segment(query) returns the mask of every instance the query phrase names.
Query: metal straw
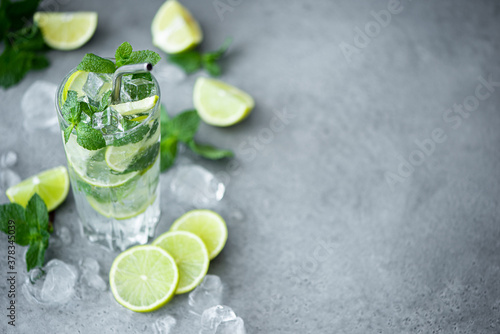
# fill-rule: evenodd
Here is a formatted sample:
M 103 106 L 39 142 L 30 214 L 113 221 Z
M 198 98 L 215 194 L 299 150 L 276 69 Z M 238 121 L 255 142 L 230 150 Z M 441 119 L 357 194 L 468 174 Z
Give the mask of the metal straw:
M 145 73 L 149 72 L 153 69 L 153 65 L 150 63 L 139 63 L 141 64 L 124 65 L 118 68 L 114 73 L 112 83 L 112 103 L 116 103 L 120 102 L 120 90 L 121 86 L 122 76 L 126 74 Z

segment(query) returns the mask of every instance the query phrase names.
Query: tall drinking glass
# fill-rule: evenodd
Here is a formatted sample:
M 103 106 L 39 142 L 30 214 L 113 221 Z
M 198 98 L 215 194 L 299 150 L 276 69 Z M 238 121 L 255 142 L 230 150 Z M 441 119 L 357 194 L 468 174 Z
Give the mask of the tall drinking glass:
M 159 198 L 159 182 L 160 112 L 160 89 L 157 81 L 150 73 L 143 75 L 124 75 L 120 81 L 120 100 L 111 102 L 109 106 L 103 110 L 101 101 L 106 92 L 112 90 L 112 75 L 77 71 L 73 69 L 62 81 L 57 92 L 56 105 L 67 161 L 71 184 L 81 225 L 84 233 L 90 241 L 114 250 L 118 249 L 122 250 L 134 244 L 145 244 L 152 235 L 160 217 Z M 81 121 L 102 133 L 106 146 L 96 150 L 89 150 L 80 145 L 78 126 L 73 129 L 66 143 L 63 132 L 70 125 L 64 116 L 63 105 L 71 90 L 78 92 L 78 101 L 88 105 L 90 112 L 81 114 Z M 80 130 L 86 126 L 80 125 Z

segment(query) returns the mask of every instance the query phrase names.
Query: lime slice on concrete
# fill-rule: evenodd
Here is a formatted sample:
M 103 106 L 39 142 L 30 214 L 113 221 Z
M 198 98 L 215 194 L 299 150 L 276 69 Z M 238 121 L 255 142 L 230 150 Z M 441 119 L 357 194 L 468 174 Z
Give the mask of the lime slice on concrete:
M 194 89 L 193 98 L 194 105 L 199 115 L 207 124 L 224 127 L 232 125 L 237 123 L 244 119 L 248 115 L 255 105 L 253 98 L 248 94 L 237 88 L 218 80 L 201 77 L 197 79 Z
M 179 272 L 179 284 L 175 294 L 180 294 L 188 292 L 192 290 L 201 283 L 208 270 L 210 260 L 207 249 L 204 243 L 199 237 L 192 233 L 184 231 L 171 231 L 163 234 L 156 239 L 152 244 L 167 251 L 174 259 L 177 265 Z
M 74 50 L 84 45 L 93 35 L 96 29 L 99 15 L 95 12 L 69 12 L 65 13 L 55 12 L 36 12 L 34 15 L 34 20 L 40 28 L 45 42 L 51 47 L 58 50 Z
M 166 53 L 178 53 L 188 49 L 200 43 L 203 37 L 200 27 L 189 11 L 178 2 L 174 0 L 168 0 L 159 9 L 153 20 L 151 28 L 153 39 L 153 44 Z
M 188 231 L 200 237 L 206 245 L 210 259 L 215 258 L 223 249 L 227 240 L 228 234 L 226 223 L 222 217 L 214 211 L 208 210 L 193 210 L 186 213 L 176 220 L 171 227 L 170 231 Z
M 131 310 L 137 312 L 149 312 L 157 309 L 163 306 L 174 296 L 179 280 L 179 273 L 174 260 L 165 250 L 154 246 L 147 245 L 143 246 L 135 246 L 121 253 L 114 261 L 111 267 L 109 275 L 110 287 L 113 295 L 118 303 Z
M 69 179 L 67 169 L 63 165 L 55 168 L 42 172 L 23 181 L 7 189 L 6 194 L 10 201 L 26 207 L 28 202 L 35 193 L 38 193 L 45 203 L 47 207 L 48 211 L 52 211 L 62 203 L 67 197 L 69 189 Z
M 84 96 L 83 87 L 86 81 L 88 76 L 88 72 L 78 70 L 73 73 L 67 80 L 63 90 L 63 102 L 66 100 L 68 91 L 71 90 L 75 91 L 78 93 L 78 97 Z
M 129 102 L 113 105 L 111 107 L 118 112 L 123 116 L 128 116 L 146 112 L 152 110 L 156 104 L 158 100 L 158 96 L 154 95 L 138 101 Z

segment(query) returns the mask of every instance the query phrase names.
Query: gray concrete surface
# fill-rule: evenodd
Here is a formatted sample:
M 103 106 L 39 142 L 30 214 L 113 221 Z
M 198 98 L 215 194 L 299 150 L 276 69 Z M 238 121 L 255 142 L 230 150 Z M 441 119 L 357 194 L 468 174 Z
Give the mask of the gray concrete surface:
M 216 49 L 227 35 L 235 39 L 224 65 L 223 80 L 240 87 L 255 97 L 257 105 L 251 116 L 239 125 L 223 129 L 202 125 L 198 139 L 235 150 L 236 160 L 212 163 L 184 153 L 184 161 L 191 160 L 226 178 L 227 194 L 218 209 L 228 220 L 229 240 L 223 253 L 212 263 L 209 272 L 220 276 L 226 287 L 224 302 L 245 320 L 248 333 L 500 333 L 500 227 L 499 222 L 500 174 L 500 85 L 485 85 L 482 81 L 500 82 L 500 5 L 495 1 L 403 1 L 396 7 L 385 1 L 221 1 L 228 10 L 219 15 L 211 1 L 184 0 L 205 31 L 204 50 Z M 13 150 L 20 154 L 16 170 L 23 178 L 48 168 L 66 163 L 60 138 L 48 132 L 27 132 L 22 129 L 19 99 L 34 79 L 58 83 L 87 51 L 110 56 L 121 42 L 128 41 L 137 49 L 151 48 L 150 23 L 161 1 L 92 1 L 64 1 L 54 7 L 59 11 L 88 10 L 99 11 L 99 26 L 95 37 L 79 51 L 48 53 L 53 65 L 47 70 L 29 74 L 21 84 L 1 93 L 0 151 Z M 151 333 L 151 322 L 168 313 L 179 320 L 173 333 L 197 333 L 197 320 L 186 316 L 187 296 L 179 296 L 161 310 L 148 314 L 133 314 L 117 304 L 108 291 L 93 301 L 75 299 L 59 308 L 31 304 L 17 291 L 17 328 L 6 326 L 6 238 L 1 236 L 0 333 Z M 55 226 L 67 226 L 74 234 L 72 246 L 50 248 L 47 257 L 74 263 L 86 255 L 98 259 L 105 277 L 115 255 L 88 243 L 80 235 L 72 195 L 57 211 Z M 172 114 L 192 107 L 192 86 L 201 72 L 180 81 L 162 80 L 163 100 Z M 162 233 L 185 208 L 168 191 L 168 172 L 162 179 L 162 217 L 156 235 Z M 372 13 L 392 10 L 391 20 L 377 25 Z M 18 290 L 26 274 L 18 274 Z M 359 29 L 373 36 L 359 37 Z

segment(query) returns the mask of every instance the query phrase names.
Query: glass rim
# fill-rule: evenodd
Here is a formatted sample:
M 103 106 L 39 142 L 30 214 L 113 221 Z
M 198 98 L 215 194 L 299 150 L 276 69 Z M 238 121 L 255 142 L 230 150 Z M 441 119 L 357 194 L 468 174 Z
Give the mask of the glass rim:
M 161 100 L 161 91 L 158 82 L 153 74 L 149 72 L 157 89 L 158 100 L 153 108 L 153 110 L 148 116 L 148 117 L 141 121 L 139 124 L 132 128 L 124 131 L 118 132 L 111 134 L 103 134 L 103 136 L 106 141 L 120 138 L 128 134 L 133 133 L 153 119 L 160 108 Z M 77 67 L 75 67 L 66 75 L 59 85 L 56 91 L 55 104 L 60 124 L 63 124 L 66 128 L 70 125 L 64 118 L 62 114 L 62 106 L 60 106 L 60 100 L 64 91 L 64 87 L 67 81 L 71 75 L 77 71 Z

